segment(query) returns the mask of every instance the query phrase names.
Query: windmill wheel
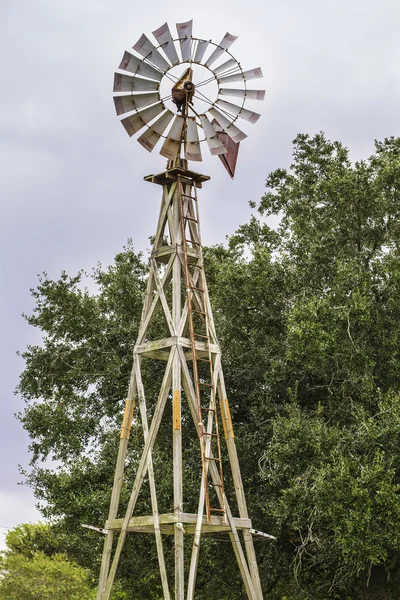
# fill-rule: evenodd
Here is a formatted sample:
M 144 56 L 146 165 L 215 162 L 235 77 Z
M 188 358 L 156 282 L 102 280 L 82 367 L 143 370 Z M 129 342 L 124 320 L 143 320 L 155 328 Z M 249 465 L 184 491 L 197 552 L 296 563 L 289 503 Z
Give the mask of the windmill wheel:
M 257 68 L 244 71 L 229 49 L 237 38 L 227 32 L 219 44 L 192 36 L 192 21 L 176 24 L 177 38 L 173 38 L 167 22 L 152 33 L 158 45 L 154 45 L 144 33 L 132 48 L 141 58 L 131 52 L 125 52 L 114 79 L 114 101 L 117 114 L 122 116 L 121 122 L 130 137 L 144 129 L 137 141 L 147 150 L 151 152 L 162 138 L 160 154 L 170 160 L 177 159 L 183 147 L 186 160 L 202 161 L 201 144 L 205 140 L 212 155 L 222 155 L 228 152 L 227 135 L 236 145 L 247 136 L 236 124 L 239 118 L 254 124 L 261 115 L 244 107 L 247 101 L 264 100 L 265 90 L 248 89 L 248 81 L 263 77 L 261 69 Z M 235 97 L 239 104 L 228 101 L 223 97 Z M 233 83 L 239 87 L 226 87 Z

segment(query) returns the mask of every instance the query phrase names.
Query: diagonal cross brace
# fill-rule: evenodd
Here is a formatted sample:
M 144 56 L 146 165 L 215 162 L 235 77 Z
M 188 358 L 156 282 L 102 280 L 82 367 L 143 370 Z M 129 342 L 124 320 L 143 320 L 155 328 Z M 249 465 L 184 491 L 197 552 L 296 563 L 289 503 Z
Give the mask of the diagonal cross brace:
M 173 360 L 177 349 L 172 346 L 164 375 L 160 392 L 155 409 L 149 432 L 137 471 L 133 487 L 119 537 L 117 546 L 112 564 L 108 576 L 104 592 L 101 597 L 101 600 L 109 600 L 120 557 L 125 540 L 130 519 L 133 513 L 142 484 L 147 472 L 148 459 L 149 453 L 153 448 L 165 407 L 167 398 L 170 391 Z

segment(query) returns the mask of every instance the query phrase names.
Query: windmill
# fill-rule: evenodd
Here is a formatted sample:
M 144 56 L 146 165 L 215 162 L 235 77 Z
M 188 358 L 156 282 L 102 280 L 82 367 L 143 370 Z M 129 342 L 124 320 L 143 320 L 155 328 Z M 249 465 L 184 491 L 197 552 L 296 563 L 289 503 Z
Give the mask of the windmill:
M 125 52 L 114 80 L 114 103 L 122 124 L 129 135 L 139 134 L 137 141 L 150 153 L 160 141 L 160 154 L 168 159 L 166 170 L 144 179 L 162 187 L 162 200 L 150 261 L 150 269 L 137 341 L 134 347 L 132 369 L 121 430 L 119 448 L 108 519 L 102 532 L 106 534 L 97 595 L 97 600 L 109 600 L 127 533 L 152 534 L 155 538 L 164 599 L 189 600 L 194 598 L 198 562 L 202 537 L 216 534 L 230 538 L 248 599 L 262 600 L 262 593 L 253 542 L 254 536 L 272 537 L 254 530 L 248 515 L 221 363 L 221 353 L 215 329 L 204 269 L 197 192 L 210 177 L 188 169 L 188 161 L 202 161 L 201 146 L 207 145 L 211 153 L 221 158 L 230 175 L 234 174 L 239 143 L 247 136 L 237 125 L 238 118 L 254 124 L 260 115 L 245 107 L 245 102 L 264 99 L 264 90 L 248 89 L 248 81 L 262 77 L 261 68 L 244 71 L 229 49 L 237 38 L 227 33 L 219 44 L 192 36 L 192 21 L 176 24 L 177 38 L 173 38 L 167 22 L 153 33 L 156 45 L 143 34 L 133 48 L 134 52 Z M 173 509 L 167 513 L 159 512 L 153 456 L 155 443 L 167 405 L 172 405 L 172 493 Z M 185 512 L 185 498 L 183 482 L 182 443 L 187 420 L 182 417 L 185 410 L 192 420 L 193 435 L 199 439 L 198 499 L 195 512 Z M 137 402 L 143 429 L 143 448 L 124 517 L 118 518 L 127 449 Z M 143 372 L 144 361 L 165 365 L 150 423 Z M 152 515 L 136 515 L 135 509 L 145 476 L 149 481 Z M 164 548 L 165 535 L 174 536 L 175 576 L 167 572 Z M 238 514 L 234 517 L 225 483 L 223 463 L 229 464 Z M 161 316 L 167 334 L 153 338 L 156 315 Z M 190 540 L 192 547 L 190 565 L 185 573 L 184 546 Z M 238 104 L 228 101 L 226 97 L 237 98 Z

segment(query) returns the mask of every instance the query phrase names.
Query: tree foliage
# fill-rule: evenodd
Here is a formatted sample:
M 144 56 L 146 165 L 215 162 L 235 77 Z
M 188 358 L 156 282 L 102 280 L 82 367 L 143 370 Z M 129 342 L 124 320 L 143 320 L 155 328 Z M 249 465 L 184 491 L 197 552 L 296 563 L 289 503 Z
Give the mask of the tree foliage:
M 353 164 L 344 145 L 318 136 L 299 135 L 294 142 L 293 163 L 289 170 L 279 169 L 268 175 L 266 192 L 252 218 L 229 239 L 229 244 L 206 249 L 206 270 L 223 356 L 224 371 L 231 403 L 244 484 L 254 526 L 277 536 L 278 542 L 258 544 L 257 548 L 264 591 L 270 600 L 396 599 L 400 592 L 399 478 L 400 446 L 400 303 L 400 139 L 392 138 L 376 143 L 373 157 Z M 118 431 L 146 277 L 146 262 L 128 245 L 110 268 L 70 277 L 65 272 L 57 282 L 44 275 L 33 293 L 37 306 L 28 321 L 43 332 L 43 343 L 24 351 L 25 368 L 18 386 L 27 403 L 21 419 L 32 440 L 33 461 L 28 479 L 39 499 L 45 501 L 45 515 L 58 519 L 57 527 L 69 533 L 71 556 L 97 573 L 101 539 L 79 531 L 79 522 L 102 524 L 106 517 L 117 446 Z M 204 549 L 199 574 L 199 598 L 221 599 L 221 589 L 231 599 L 244 597 L 230 548 L 210 542 Z M 136 558 L 122 561 L 119 579 L 131 597 L 160 598 L 154 547 L 138 538 L 127 540 Z M 128 475 L 133 473 L 142 439 L 137 431 L 128 460 Z M 158 474 L 163 473 L 168 455 L 167 430 L 159 445 Z M 267 218 L 274 214 L 281 218 L 277 231 L 268 227 Z M 47 468 L 40 462 L 51 455 L 61 466 Z M 188 464 L 196 459 L 194 443 L 186 447 Z M 146 374 L 156 390 L 157 371 Z M 168 493 L 161 477 L 161 504 Z M 93 293 L 82 287 L 88 279 Z
M 0 559 L 0 566 L 2 573 L 0 580 L 0 600 L 52 600 L 56 598 L 62 600 L 89 600 L 95 597 L 95 590 L 88 570 L 69 560 L 65 554 L 54 552 L 56 542 L 49 526 L 39 524 L 37 525 L 22 525 L 9 532 L 6 539 L 8 550 L 3 553 Z M 42 547 L 46 548 L 47 552 L 37 549 Z

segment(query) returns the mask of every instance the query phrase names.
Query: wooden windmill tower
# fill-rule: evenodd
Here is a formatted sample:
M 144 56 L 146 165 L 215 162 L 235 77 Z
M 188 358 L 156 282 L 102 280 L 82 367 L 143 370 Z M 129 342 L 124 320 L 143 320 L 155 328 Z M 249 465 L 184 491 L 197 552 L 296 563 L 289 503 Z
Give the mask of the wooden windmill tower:
M 245 71 L 228 50 L 236 38 L 227 33 L 219 44 L 192 36 L 192 21 L 177 24 L 177 39 L 173 39 L 167 23 L 154 32 L 157 47 L 143 34 L 133 49 L 141 58 L 130 52 L 125 52 L 114 82 L 114 102 L 122 123 L 130 136 L 144 129 L 137 141 L 150 152 L 163 137 L 160 154 L 168 159 L 166 171 L 144 178 L 149 181 L 162 187 L 161 207 L 151 257 L 147 288 L 139 331 L 133 355 L 133 365 L 121 430 L 119 451 L 108 519 L 105 526 L 106 536 L 96 600 L 109 600 L 126 535 L 131 532 L 155 536 L 164 599 L 190 600 L 195 597 L 196 575 L 202 535 L 218 532 L 230 537 L 248 598 L 254 600 L 262 600 L 262 593 L 253 543 L 254 532 L 247 510 L 221 363 L 221 353 L 214 325 L 204 269 L 197 192 L 209 178 L 188 168 L 188 161 L 202 161 L 201 144 L 205 140 L 212 154 L 219 155 L 228 171 L 233 177 L 239 142 L 247 136 L 235 125 L 238 117 L 254 123 L 260 116 L 244 107 L 245 100 L 263 100 L 265 91 L 247 89 L 248 80 L 262 77 L 261 69 Z M 172 403 L 173 491 L 173 512 L 160 515 L 157 499 L 157 486 L 153 465 L 153 449 L 167 403 Z M 182 438 L 185 434 L 185 424 L 182 420 L 183 402 L 189 407 L 200 445 L 197 513 L 185 513 L 185 496 L 182 481 Z M 144 436 L 144 445 L 125 515 L 117 519 L 127 448 L 136 404 L 138 405 Z M 143 359 L 164 362 L 165 368 L 155 407 L 149 424 L 142 370 Z M 149 481 L 152 515 L 137 515 L 134 510 L 145 476 Z M 223 472 L 223 458 L 225 454 L 230 465 L 238 514 L 232 515 Z M 165 535 L 174 535 L 175 574 L 167 573 L 162 539 Z M 161 339 L 151 339 L 151 326 L 157 310 L 162 315 L 169 334 Z M 192 545 L 190 568 L 184 570 L 184 542 Z M 237 97 L 239 105 L 224 100 L 221 96 Z M 215 87 L 216 97 L 209 99 L 210 85 Z M 224 87 L 234 82 L 237 87 Z

